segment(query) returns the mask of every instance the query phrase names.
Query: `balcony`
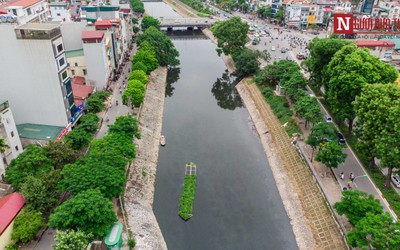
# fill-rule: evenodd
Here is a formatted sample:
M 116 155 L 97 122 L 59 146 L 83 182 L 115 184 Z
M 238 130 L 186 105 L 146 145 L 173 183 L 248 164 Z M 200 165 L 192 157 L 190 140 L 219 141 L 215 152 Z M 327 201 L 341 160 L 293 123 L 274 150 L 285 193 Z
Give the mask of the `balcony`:
M 61 35 L 60 26 L 60 24 L 36 23 L 27 23 L 15 29 L 15 31 L 17 39 L 22 39 L 43 40 L 49 40 Z

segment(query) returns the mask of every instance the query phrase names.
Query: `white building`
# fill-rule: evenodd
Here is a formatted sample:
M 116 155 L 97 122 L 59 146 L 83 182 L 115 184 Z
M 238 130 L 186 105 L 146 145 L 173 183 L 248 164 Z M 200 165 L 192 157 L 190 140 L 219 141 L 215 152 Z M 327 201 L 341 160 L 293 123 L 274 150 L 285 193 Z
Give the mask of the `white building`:
M 45 0 L 11 0 L 0 6 L 0 15 L 4 14 L 16 16 L 18 20 L 18 24 L 22 25 L 28 22 L 41 22 L 47 20 L 48 16 L 50 15 L 47 3 Z
M 86 65 L 87 72 L 86 79 L 86 83 L 89 85 L 95 86 L 97 90 L 101 90 L 107 86 L 109 74 L 109 66 L 110 61 L 106 59 L 111 55 L 107 55 L 105 43 L 105 36 L 103 31 L 83 31 L 82 36 L 83 48 Z
M 49 5 L 51 16 L 54 19 L 61 19 L 65 21 L 68 20 L 70 20 L 70 15 L 68 9 L 68 3 L 66 2 L 51 2 Z
M 0 180 L 4 179 L 5 174 L 5 170 L 8 166 L 10 164 L 11 160 L 16 158 L 23 150 L 19 136 L 13 116 L 13 114 L 9 106 L 8 101 L 0 100 L 0 138 L 3 138 L 8 146 L 2 154 L 0 151 Z

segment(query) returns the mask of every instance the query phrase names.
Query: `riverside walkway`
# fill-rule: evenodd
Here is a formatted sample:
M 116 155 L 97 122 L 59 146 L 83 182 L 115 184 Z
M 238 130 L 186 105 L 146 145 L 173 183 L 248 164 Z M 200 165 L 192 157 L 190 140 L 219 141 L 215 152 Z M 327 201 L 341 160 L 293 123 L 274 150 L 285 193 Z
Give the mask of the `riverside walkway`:
M 323 196 L 306 165 L 292 144 L 286 132 L 273 112 L 258 88 L 255 83 L 248 82 L 243 84 L 249 93 L 263 121 L 268 128 L 269 133 L 280 158 L 281 158 L 289 180 L 288 180 L 293 186 L 298 196 L 306 218 L 311 229 L 317 249 L 349 249 L 344 240 L 336 222 L 333 217 Z

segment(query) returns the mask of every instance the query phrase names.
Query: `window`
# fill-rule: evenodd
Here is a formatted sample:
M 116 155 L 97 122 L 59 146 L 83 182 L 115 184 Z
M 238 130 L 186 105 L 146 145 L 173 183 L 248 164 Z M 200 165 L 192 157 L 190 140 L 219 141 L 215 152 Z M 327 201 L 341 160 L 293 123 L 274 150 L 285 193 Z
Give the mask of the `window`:
M 11 137 L 14 137 L 14 133 L 15 132 L 11 131 Z
M 68 76 L 67 71 L 64 71 L 61 76 L 62 76 L 62 80 L 65 80 Z
M 19 151 L 19 150 L 18 146 L 15 146 L 15 150 L 18 151 Z
M 75 75 L 75 70 L 71 70 L 71 74 L 74 75 Z
M 12 9 L 13 15 L 17 16 L 17 12 L 16 9 Z
M 59 13 L 57 13 L 57 16 L 61 16 L 61 14 Z
M 63 52 L 63 44 L 59 44 L 57 47 L 57 51 L 59 54 L 62 50 Z
M 27 14 L 30 15 L 32 14 L 31 8 L 28 8 L 27 10 Z
M 86 75 L 87 75 L 87 70 L 85 69 L 83 69 L 83 74 Z
M 79 64 L 75 62 L 74 64 L 76 68 L 78 65 Z
M 70 63 L 67 63 L 67 66 L 70 67 Z
M 62 57 L 59 61 L 59 66 L 62 67 L 65 63 L 65 59 L 63 58 Z

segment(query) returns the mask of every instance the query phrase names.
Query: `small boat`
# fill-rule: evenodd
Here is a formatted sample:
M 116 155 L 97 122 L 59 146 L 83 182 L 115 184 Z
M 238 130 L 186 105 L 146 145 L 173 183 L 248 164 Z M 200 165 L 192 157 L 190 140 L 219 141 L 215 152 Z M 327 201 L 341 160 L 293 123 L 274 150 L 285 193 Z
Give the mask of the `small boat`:
M 160 140 L 160 144 L 161 146 L 165 146 L 166 145 L 165 136 L 161 135 Z

